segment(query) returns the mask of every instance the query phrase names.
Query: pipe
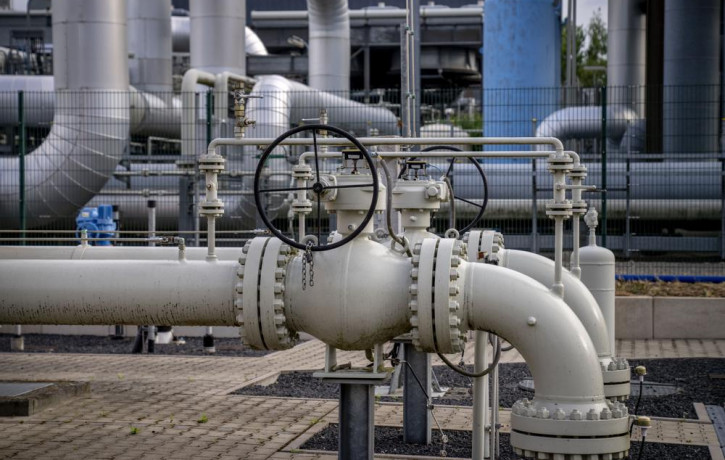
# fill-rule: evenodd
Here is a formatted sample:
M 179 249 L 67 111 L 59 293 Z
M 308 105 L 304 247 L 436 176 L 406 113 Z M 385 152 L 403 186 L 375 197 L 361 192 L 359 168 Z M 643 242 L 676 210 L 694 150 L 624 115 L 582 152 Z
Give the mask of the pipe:
M 347 0 L 307 0 L 309 40 L 308 49 L 309 64 L 308 77 L 309 86 L 315 89 L 333 92 L 344 93 L 349 92 L 350 68 L 350 27 Z
M 170 15 L 171 7 L 171 0 L 127 0 L 128 43 L 130 82 L 135 88 L 145 92 L 159 92 L 172 93 L 172 36 Z
M 0 260 L 146 260 L 162 260 L 173 261 L 178 259 L 178 248 L 174 247 L 112 246 L 101 246 L 79 245 L 77 246 L 0 246 Z M 218 261 L 236 261 L 242 252 L 240 248 L 223 247 L 216 250 Z M 186 260 L 199 261 L 204 260 L 207 255 L 207 248 L 199 247 L 187 247 L 185 251 Z
M 182 16 L 172 16 L 171 20 L 173 51 L 175 53 L 188 53 L 190 46 L 190 18 Z M 258 56 L 269 55 L 268 51 L 259 37 L 251 28 L 245 26 L 245 51 L 246 55 Z
M 536 130 L 535 137 L 554 137 L 563 141 L 574 138 L 599 138 L 601 134 L 601 126 L 602 110 L 600 106 L 578 106 L 559 110 L 546 117 L 539 125 Z M 631 122 L 638 118 L 637 113 L 626 107 L 617 106 L 607 108 L 607 130 L 608 138 L 619 144 Z
M 480 18 L 483 16 L 483 8 L 479 6 L 469 6 L 457 8 L 447 8 L 431 7 L 427 5 L 420 6 L 420 14 L 421 18 L 434 18 L 467 17 Z M 393 7 L 378 8 L 376 7 L 369 7 L 356 10 L 349 10 L 350 19 L 356 20 L 360 19 L 364 20 L 371 19 L 405 19 L 406 15 L 406 10 L 401 8 Z M 251 11 L 251 16 L 254 21 L 277 20 L 306 20 L 309 15 L 308 11 L 299 10 L 279 11 L 255 11 Z
M 315 281 L 314 287 L 303 290 L 301 280 L 303 257 L 296 257 L 288 264 L 285 277 L 284 304 L 288 327 L 294 330 L 306 332 L 336 348 L 345 350 L 370 349 L 376 344 L 383 343 L 409 330 L 408 313 L 408 286 L 410 282 L 410 259 L 401 257 L 379 244 L 361 236 L 344 246 L 334 250 L 314 253 Z
M 646 83 L 646 14 L 646 1 L 640 0 L 608 0 L 607 33 L 607 48 L 608 52 L 607 67 L 607 84 L 610 88 L 610 102 L 616 104 L 625 104 L 644 114 L 644 87 Z
M 718 151 L 720 84 L 720 59 L 721 1 L 666 0 L 664 8 L 664 53 L 662 117 L 663 121 L 663 147 L 665 154 L 685 154 Z
M 190 46 L 191 68 L 216 74 L 227 71 L 242 75 L 246 75 L 245 48 L 246 4 L 245 0 L 190 0 Z
M 120 324 L 237 325 L 234 303 L 237 262 L 231 262 L 168 261 L 80 260 L 2 260 L 0 264 L 0 289 L 3 293 L 0 303 L 0 324 Z M 17 320 L 6 321 L 11 317 Z
M 58 107 L 50 133 L 44 142 L 25 159 L 27 171 L 34 171 L 26 177 L 27 214 L 29 227 L 49 223 L 55 218 L 73 214 L 100 190 L 111 176 L 126 147 L 129 123 L 129 102 L 124 92 L 128 87 L 128 71 L 126 53 L 125 1 L 59 0 L 54 3 L 53 32 L 55 47 L 54 74 Z M 15 216 L 18 199 L 17 180 L 19 167 L 17 158 L 0 158 L 0 216 Z M 17 218 L 9 217 L 4 225 L 17 226 Z
M 253 130 L 255 137 L 274 139 L 289 129 L 291 123 L 299 123 L 302 119 L 318 117 L 321 109 L 325 108 L 331 123 L 353 133 L 358 136 L 367 134 L 369 129 L 377 129 L 381 135 L 397 134 L 397 117 L 390 111 L 384 108 L 369 106 L 329 93 L 317 90 L 277 75 L 260 76 L 251 94 L 262 96 L 262 99 L 250 99 L 247 108 L 247 116 L 257 122 Z
M 463 307 L 468 315 L 468 324 L 472 329 L 489 331 L 509 341 L 524 357 L 536 382 L 536 402 L 556 402 L 565 409 L 583 405 L 588 407 L 593 404 L 601 410 L 605 407 L 602 376 L 595 347 L 581 322 L 563 300 L 551 292 L 543 285 L 522 274 L 506 268 L 485 264 L 467 264 Z
M 569 272 L 564 270 L 562 280 L 565 288 L 563 300 L 579 319 L 590 337 L 600 359 L 611 358 L 610 344 L 605 320 L 595 299 L 584 284 Z M 524 251 L 508 249 L 501 249 L 500 265 L 525 275 L 546 286 L 553 284 L 553 274 L 554 262 L 544 256 Z

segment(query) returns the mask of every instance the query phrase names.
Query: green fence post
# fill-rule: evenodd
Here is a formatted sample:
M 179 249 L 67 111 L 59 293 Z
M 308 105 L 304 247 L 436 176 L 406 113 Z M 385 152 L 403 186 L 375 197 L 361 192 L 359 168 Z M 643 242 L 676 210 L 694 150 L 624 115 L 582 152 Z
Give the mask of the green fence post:
M 18 91 L 18 108 L 19 130 L 19 141 L 20 145 L 19 158 L 19 224 L 21 232 L 21 243 L 25 245 L 26 215 L 26 203 L 25 180 L 25 166 L 26 144 L 26 132 L 24 106 L 24 91 Z
M 209 89 L 206 94 L 206 132 L 207 148 L 213 139 L 212 137 L 213 117 L 213 109 L 214 97 L 213 90 Z
M 601 136 L 601 186 L 602 190 L 601 211 L 601 245 L 606 248 L 607 242 L 607 157 L 607 87 L 602 85 L 601 90 L 602 123 Z

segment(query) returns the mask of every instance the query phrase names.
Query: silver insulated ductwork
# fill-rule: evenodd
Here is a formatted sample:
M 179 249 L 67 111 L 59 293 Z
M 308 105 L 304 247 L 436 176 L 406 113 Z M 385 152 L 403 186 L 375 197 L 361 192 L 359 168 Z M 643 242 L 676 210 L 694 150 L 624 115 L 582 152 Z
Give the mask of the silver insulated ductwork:
M 246 75 L 246 66 L 244 50 L 245 44 L 246 5 L 244 0 L 190 0 L 190 50 L 191 68 L 216 74 L 226 71 L 241 75 Z
M 546 117 L 537 128 L 535 137 L 554 137 L 563 141 L 574 138 L 597 138 L 601 136 L 602 122 L 602 106 L 580 106 L 578 107 L 571 107 L 559 110 Z M 637 119 L 637 115 L 633 110 L 620 106 L 607 108 L 607 131 L 608 139 L 618 145 L 629 128 Z M 547 148 L 538 148 L 543 151 Z
M 126 146 L 129 129 L 128 70 L 126 43 L 126 0 L 54 0 L 52 22 L 55 59 L 54 71 L 56 98 L 56 111 L 51 131 L 43 144 L 25 158 L 26 178 L 26 209 L 28 227 L 49 223 L 56 217 L 71 215 L 98 193 L 111 176 Z M 18 186 L 19 158 L 0 159 L 0 215 L 7 216 L 11 220 L 4 225 L 17 227 L 19 221 L 18 212 L 19 193 Z
M 336 92 L 349 92 L 350 56 L 350 31 L 349 14 L 347 0 L 308 0 L 309 34 L 309 45 L 308 49 L 309 63 L 308 82 L 310 87 L 321 90 Z

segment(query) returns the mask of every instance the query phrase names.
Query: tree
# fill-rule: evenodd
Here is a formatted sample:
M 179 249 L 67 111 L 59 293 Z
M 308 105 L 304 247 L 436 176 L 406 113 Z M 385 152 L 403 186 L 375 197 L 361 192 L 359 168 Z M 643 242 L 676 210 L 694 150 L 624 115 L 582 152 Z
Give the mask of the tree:
M 606 85 L 606 71 L 585 69 L 592 67 L 607 67 L 607 29 L 601 14 L 601 10 L 597 9 L 592 16 L 586 29 L 581 26 L 576 26 L 576 50 L 577 78 L 579 86 L 585 87 Z M 563 85 L 565 82 L 567 48 L 567 28 L 562 27 L 561 75 Z

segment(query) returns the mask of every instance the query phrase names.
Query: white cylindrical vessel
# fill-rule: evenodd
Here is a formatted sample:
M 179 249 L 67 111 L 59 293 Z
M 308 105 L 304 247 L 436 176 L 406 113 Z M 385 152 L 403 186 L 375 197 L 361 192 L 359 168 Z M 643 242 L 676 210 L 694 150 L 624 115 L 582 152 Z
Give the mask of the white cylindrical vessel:
M 590 244 L 580 249 L 581 281 L 587 286 L 599 305 L 607 327 L 611 355 L 615 354 L 615 258 L 613 253 L 605 248 Z

